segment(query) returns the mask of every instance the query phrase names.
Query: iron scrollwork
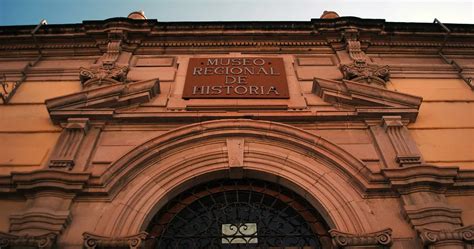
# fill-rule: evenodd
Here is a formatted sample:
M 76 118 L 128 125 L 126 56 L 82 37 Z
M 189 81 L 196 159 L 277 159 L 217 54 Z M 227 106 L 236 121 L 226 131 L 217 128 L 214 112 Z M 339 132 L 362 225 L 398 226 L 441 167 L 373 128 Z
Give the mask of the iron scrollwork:
M 266 186 L 255 189 L 240 186 L 236 184 L 229 186 L 223 185 L 219 188 L 205 187 L 196 192 L 192 191 L 180 196 L 162 212 L 157 215 L 149 228 L 154 245 L 150 247 L 159 249 L 176 248 L 222 248 L 226 249 L 241 248 L 322 248 L 319 235 L 313 229 L 323 221 L 307 203 L 302 204 L 284 192 L 269 191 Z M 307 217 L 311 217 L 308 222 Z

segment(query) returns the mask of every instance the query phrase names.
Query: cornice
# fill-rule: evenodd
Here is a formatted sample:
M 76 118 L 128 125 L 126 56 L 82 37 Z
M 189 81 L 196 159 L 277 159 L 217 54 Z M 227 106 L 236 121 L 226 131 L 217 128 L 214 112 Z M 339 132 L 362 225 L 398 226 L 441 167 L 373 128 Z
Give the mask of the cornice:
M 341 42 L 342 34 L 346 29 L 355 29 L 359 31 L 361 36 L 361 42 L 371 46 L 394 46 L 439 47 L 443 42 L 445 33 L 437 24 L 429 23 L 393 23 L 380 19 L 365 19 L 354 17 L 342 17 L 335 19 L 314 19 L 310 21 L 254 22 L 161 22 L 152 19 L 146 20 L 134 20 L 126 18 L 116 18 L 94 21 L 85 21 L 80 24 L 71 24 L 49 25 L 43 26 L 35 35 L 43 49 L 67 49 L 96 48 L 108 40 L 110 34 L 118 30 L 127 34 L 125 44 L 134 44 L 146 47 L 191 47 L 242 46 L 250 47 L 259 46 L 327 46 L 329 42 Z M 0 27 L 0 50 L 14 50 L 37 49 L 30 34 L 34 26 L 6 26 Z M 446 24 L 451 30 L 450 39 L 444 47 L 459 48 L 469 48 L 474 47 L 472 40 L 474 36 L 474 25 L 468 24 Z M 186 37 L 192 37 L 192 41 L 187 41 Z M 255 41 L 256 37 L 262 41 Z

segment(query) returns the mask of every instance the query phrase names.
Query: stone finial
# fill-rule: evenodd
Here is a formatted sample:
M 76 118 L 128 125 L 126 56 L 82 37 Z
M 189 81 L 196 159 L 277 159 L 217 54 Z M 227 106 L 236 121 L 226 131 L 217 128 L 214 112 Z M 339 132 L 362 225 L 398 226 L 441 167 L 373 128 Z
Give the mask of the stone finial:
M 341 17 L 334 11 L 327 11 L 325 10 L 321 16 L 320 18 L 323 19 L 333 19 Z
M 139 10 L 141 11 L 135 11 L 130 13 L 127 17 L 128 18 L 138 20 L 145 20 L 147 19 L 143 10 Z

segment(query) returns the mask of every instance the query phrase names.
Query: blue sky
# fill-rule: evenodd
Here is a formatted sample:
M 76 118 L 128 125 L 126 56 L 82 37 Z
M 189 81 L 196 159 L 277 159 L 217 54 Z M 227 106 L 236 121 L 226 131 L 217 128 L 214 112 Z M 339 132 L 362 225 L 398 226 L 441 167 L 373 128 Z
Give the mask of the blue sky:
M 46 19 L 49 24 L 72 23 L 80 23 L 84 20 L 100 20 L 113 17 L 126 16 L 134 10 L 144 10 L 147 18 L 162 21 L 272 21 L 279 20 L 308 21 L 312 18 L 319 18 L 323 10 L 334 10 L 342 16 L 356 16 L 364 18 L 381 18 L 390 21 L 415 22 L 432 22 L 435 17 L 444 23 L 467 23 L 474 24 L 474 0 L 429 1 L 425 0 L 411 1 L 407 0 L 391 1 L 335 0 L 331 1 L 313 0 L 81 0 L 0 0 L 0 25 L 13 25 L 36 24 L 42 19 Z

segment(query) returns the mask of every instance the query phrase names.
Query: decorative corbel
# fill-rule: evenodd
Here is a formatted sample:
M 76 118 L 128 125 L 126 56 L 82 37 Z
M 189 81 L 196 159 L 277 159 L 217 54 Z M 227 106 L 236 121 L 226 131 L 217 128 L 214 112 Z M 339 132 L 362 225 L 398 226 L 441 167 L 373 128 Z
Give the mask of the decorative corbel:
M 27 236 L 29 235 L 20 236 L 8 233 L 0 232 L 0 248 L 19 249 L 30 248 L 47 249 L 51 249 L 55 245 L 57 234 L 51 233 L 35 236 Z
M 474 225 L 469 226 L 451 230 L 438 230 L 424 229 L 420 230 L 420 237 L 425 247 L 427 245 L 429 249 L 459 249 L 472 248 L 472 245 L 474 241 Z M 470 245 L 471 247 L 465 247 Z
M 359 248 L 387 249 L 390 248 L 393 242 L 392 239 L 392 230 L 388 228 L 383 230 L 371 233 L 363 234 L 352 234 L 339 231 L 333 229 L 329 231 L 330 234 L 333 240 L 333 244 L 338 248 L 344 249 Z
M 106 248 L 127 249 L 136 249 L 140 248 L 147 237 L 149 233 L 143 232 L 134 235 L 121 237 L 107 237 L 85 232 L 84 234 L 83 232 L 84 246 L 87 249 L 99 249 Z
M 66 169 L 70 170 L 74 167 L 76 158 L 78 154 L 78 152 L 83 140 L 89 129 L 89 119 L 85 118 L 69 118 L 60 136 L 51 156 L 49 167 L 52 168 Z
M 396 153 L 396 160 L 398 164 L 402 167 L 414 165 L 420 165 L 422 162 L 420 153 L 417 148 L 413 140 L 410 136 L 408 130 L 402 121 L 401 116 L 382 116 L 382 125 L 389 138 L 390 141 Z

